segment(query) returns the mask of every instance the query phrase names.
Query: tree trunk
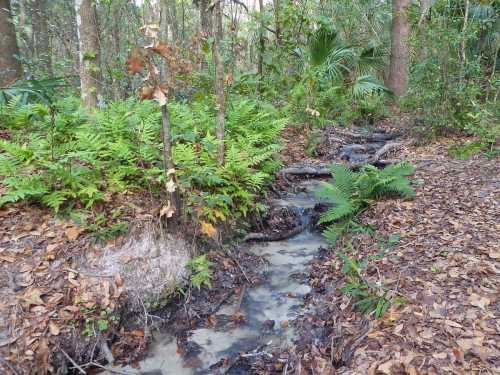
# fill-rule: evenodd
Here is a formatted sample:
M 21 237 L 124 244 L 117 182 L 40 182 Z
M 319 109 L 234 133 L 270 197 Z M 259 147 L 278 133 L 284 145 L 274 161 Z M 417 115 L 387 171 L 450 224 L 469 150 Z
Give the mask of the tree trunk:
M 53 76 L 51 58 L 50 39 L 48 25 L 48 10 L 49 4 L 47 0 L 33 0 L 32 26 L 34 43 L 34 57 L 38 60 L 40 67 L 47 76 L 51 77 Z
M 172 37 L 172 41 L 176 42 L 178 40 L 179 36 L 179 29 L 177 17 L 177 8 L 176 1 L 174 0 L 170 0 L 169 3 L 169 13 L 168 13 L 170 17 L 170 25 Z
M 460 82 L 464 82 L 463 81 L 465 77 L 466 57 L 466 33 L 468 24 L 469 12 L 469 0 L 465 0 L 464 3 L 465 10 L 464 11 L 464 19 L 462 28 L 462 32 L 460 46 Z
M 274 9 L 275 27 L 275 33 L 277 45 L 280 46 L 281 44 L 281 35 L 280 8 L 280 0 L 273 0 Z
M 169 18 L 168 0 L 160 0 L 160 38 L 165 41 L 167 41 L 168 40 L 169 30 L 170 25 Z
M 224 162 L 224 157 L 225 149 L 224 144 L 225 122 L 225 104 L 224 81 L 224 69 L 220 50 L 223 37 L 221 1 L 216 1 L 213 7 L 213 20 L 215 27 L 214 33 L 213 54 L 213 59 L 215 67 L 215 87 L 217 110 L 216 135 L 219 142 L 218 151 L 218 161 L 221 166 Z
M 11 15 L 10 6 L 10 0 L 0 0 L 0 87 L 4 87 L 10 85 L 22 76 L 22 70 L 20 62 L 16 57 L 19 53 L 15 30 Z
M 387 85 L 397 97 L 403 96 L 406 92 L 408 84 L 408 72 L 409 56 L 408 39 L 410 28 L 408 17 L 408 13 L 411 0 L 393 0 L 393 17 L 391 35 L 391 52 L 389 74 Z
M 259 0 L 259 13 L 260 19 L 259 42 L 259 46 L 258 69 L 258 73 L 260 81 L 259 82 L 259 91 L 261 91 L 263 79 L 263 56 L 265 51 L 264 28 L 264 7 L 263 0 Z
M 97 106 L 100 95 L 99 79 L 100 75 L 99 50 L 99 45 L 96 20 L 95 6 L 93 0 L 75 0 L 75 8 L 78 31 L 79 46 L 80 66 L 81 96 L 83 105 L 88 108 L 93 108 Z
M 425 20 L 430 9 L 430 0 L 420 0 L 420 16 L 419 20 L 418 25 L 419 28 L 423 26 L 425 24 Z
M 115 3 L 117 4 L 111 3 L 112 11 L 112 29 L 110 34 L 111 42 L 114 58 L 113 68 L 112 81 L 113 96 L 115 100 L 120 100 L 123 96 L 119 80 L 116 74 L 113 73 L 123 70 L 123 64 L 120 58 L 121 54 L 120 41 L 120 27 L 122 11 L 122 4 L 119 2 Z
M 212 35 L 212 18 L 210 14 L 209 6 L 210 4 L 210 0 L 200 0 L 199 3 L 200 18 L 201 26 L 201 30 L 203 34 L 208 37 Z

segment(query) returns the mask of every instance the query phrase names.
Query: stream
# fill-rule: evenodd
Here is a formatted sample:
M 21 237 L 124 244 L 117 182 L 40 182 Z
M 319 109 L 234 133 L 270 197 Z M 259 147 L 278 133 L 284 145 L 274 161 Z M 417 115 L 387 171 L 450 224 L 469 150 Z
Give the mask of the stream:
M 146 358 L 140 364 L 139 370 L 129 367 L 123 368 L 124 372 L 132 374 L 155 375 L 187 375 L 220 373 L 211 370 L 211 366 L 225 358 L 235 358 L 240 353 L 250 353 L 263 347 L 267 350 L 291 344 L 295 336 L 294 330 L 289 323 L 303 311 L 303 297 L 311 291 L 307 283 L 308 264 L 325 243 L 320 233 L 307 229 L 301 233 L 286 240 L 270 242 L 256 242 L 250 246 L 250 252 L 265 259 L 263 269 L 264 277 L 262 282 L 257 285 L 248 285 L 243 290 L 241 295 L 236 295 L 218 310 L 215 318 L 224 324 L 194 329 L 187 340 L 191 349 L 187 357 L 180 354 L 175 337 L 164 331 L 154 336 L 154 341 Z M 317 202 L 314 197 L 314 190 L 318 181 L 305 180 L 299 186 L 300 193 L 289 194 L 271 203 L 276 207 L 287 207 L 301 213 L 302 220 L 309 220 L 311 210 Z M 234 316 L 242 316 L 241 322 L 234 323 Z M 234 369 L 223 373 L 245 373 Z
M 188 354 L 183 356 L 184 350 L 179 347 L 175 336 L 165 330 L 153 335 L 154 339 L 147 357 L 139 363 L 139 368 L 125 367 L 120 373 L 134 375 L 170 375 L 227 374 L 247 374 L 248 370 L 234 365 L 238 359 L 261 355 L 264 350 L 268 352 L 288 346 L 298 337 L 291 322 L 297 317 L 308 312 L 304 305 L 304 297 L 311 292 L 307 278 L 309 274 L 309 263 L 326 244 L 321 234 L 308 225 L 315 207 L 319 203 L 314 194 L 320 179 L 306 178 L 294 184 L 294 193 L 289 192 L 271 202 L 270 206 L 274 208 L 287 208 L 298 215 L 305 230 L 284 240 L 264 242 L 254 242 L 248 250 L 265 264 L 261 282 L 255 285 L 249 284 L 219 308 L 214 317 L 215 324 L 194 329 L 189 333 L 187 338 Z M 339 158 L 347 162 L 351 167 L 365 163 L 379 163 L 384 165 L 393 161 L 382 162 L 380 158 L 401 144 L 390 141 L 396 138 L 398 134 L 382 133 L 370 133 L 362 136 L 354 134 L 358 143 L 347 144 L 340 148 Z M 325 167 L 311 166 L 299 166 L 281 170 L 293 174 L 322 177 L 329 173 Z

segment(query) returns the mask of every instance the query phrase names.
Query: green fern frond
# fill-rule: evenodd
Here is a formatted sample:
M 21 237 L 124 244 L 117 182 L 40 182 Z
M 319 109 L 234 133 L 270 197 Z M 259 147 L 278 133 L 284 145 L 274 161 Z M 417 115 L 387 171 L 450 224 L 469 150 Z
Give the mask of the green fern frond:
M 353 193 L 355 180 L 356 175 L 348 168 L 343 165 L 336 164 L 338 165 L 333 165 L 329 168 L 332 174 L 335 184 L 338 188 L 345 196 L 349 196 Z

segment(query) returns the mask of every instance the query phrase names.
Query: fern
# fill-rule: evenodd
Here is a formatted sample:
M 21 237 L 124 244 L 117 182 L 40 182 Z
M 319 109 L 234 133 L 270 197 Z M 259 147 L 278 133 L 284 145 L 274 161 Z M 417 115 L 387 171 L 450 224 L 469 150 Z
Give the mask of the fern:
M 380 170 L 370 165 L 366 165 L 358 172 L 353 172 L 340 165 L 335 165 L 330 168 L 333 176 L 332 183 L 322 183 L 316 194 L 319 199 L 333 205 L 327 211 L 320 215 L 319 224 L 330 224 L 324 232 L 324 236 L 330 244 L 334 245 L 360 212 L 370 205 L 373 201 L 387 195 L 398 195 L 404 197 L 410 197 L 415 194 L 407 177 L 415 171 L 414 167 L 407 163 L 399 163 Z

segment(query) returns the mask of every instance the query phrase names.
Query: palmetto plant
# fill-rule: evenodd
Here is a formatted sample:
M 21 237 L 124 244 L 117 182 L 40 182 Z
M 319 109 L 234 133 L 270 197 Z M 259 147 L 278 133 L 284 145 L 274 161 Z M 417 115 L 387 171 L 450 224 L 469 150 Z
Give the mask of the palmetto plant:
M 357 47 L 344 41 L 338 32 L 330 25 L 322 25 L 313 35 L 310 42 L 309 55 L 310 64 L 317 73 L 320 79 L 335 83 L 341 87 L 352 99 L 362 99 L 374 94 L 387 91 L 383 84 L 377 79 L 377 75 L 384 66 L 384 62 L 385 50 L 376 45 L 370 45 L 363 47 Z
M 384 196 L 396 195 L 404 197 L 411 197 L 415 193 L 406 177 L 412 174 L 415 170 L 413 166 L 407 163 L 399 163 L 380 170 L 373 166 L 369 165 L 364 166 L 359 172 L 354 172 L 342 165 L 334 165 L 330 168 L 333 176 L 332 182 L 322 184 L 316 193 L 318 198 L 333 206 L 321 215 L 318 224 L 329 224 L 323 233 L 329 243 L 334 246 L 338 239 L 351 227 L 355 224 L 356 216 L 376 200 Z

